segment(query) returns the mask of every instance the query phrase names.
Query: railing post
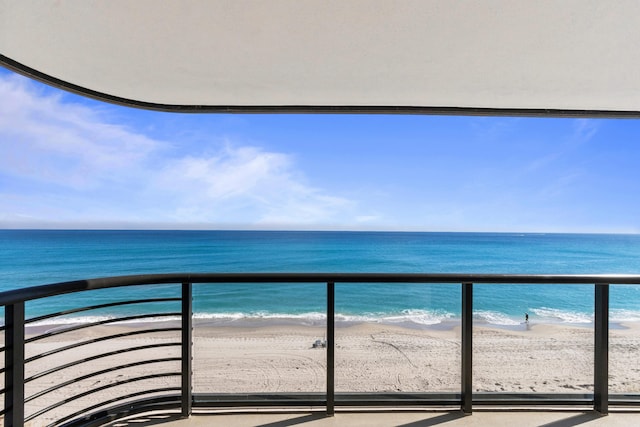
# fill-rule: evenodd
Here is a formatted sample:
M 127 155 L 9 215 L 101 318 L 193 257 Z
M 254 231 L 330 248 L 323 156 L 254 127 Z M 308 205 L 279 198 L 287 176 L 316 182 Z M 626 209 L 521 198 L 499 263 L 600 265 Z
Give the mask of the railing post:
M 183 418 L 187 418 L 191 415 L 192 409 L 192 283 L 182 283 L 182 308 L 181 331 L 181 354 L 182 363 L 181 370 L 181 389 L 181 414 Z
M 326 397 L 326 412 L 327 416 L 333 416 L 335 413 L 335 356 L 335 284 L 332 282 L 327 282 L 327 307 L 326 356 L 327 360 Z
M 609 319 L 609 284 L 595 284 L 594 331 L 595 335 L 594 340 L 594 410 L 602 414 L 608 414 L 608 352 L 609 342 L 608 337 L 609 331 L 608 327 Z
M 5 405 L 6 412 L 4 425 L 8 427 L 15 427 L 22 426 L 24 422 L 24 382 L 25 366 L 24 362 L 25 348 L 25 333 L 24 329 L 25 325 L 25 315 L 24 302 L 19 302 L 14 304 L 5 306 Z
M 461 409 L 464 414 L 472 414 L 472 352 L 473 300 L 473 283 L 462 283 L 462 307 L 461 320 L 462 344 L 461 348 L 462 352 L 461 359 L 462 366 L 461 383 Z

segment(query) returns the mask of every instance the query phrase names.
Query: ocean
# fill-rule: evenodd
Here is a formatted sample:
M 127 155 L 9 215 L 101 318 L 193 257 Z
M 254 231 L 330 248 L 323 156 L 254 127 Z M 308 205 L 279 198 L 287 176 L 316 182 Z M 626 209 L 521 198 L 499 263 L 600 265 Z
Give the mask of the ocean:
M 193 272 L 351 272 L 570 274 L 640 274 L 640 235 L 570 234 L 288 231 L 146 231 L 78 230 L 0 230 L 0 291 L 72 280 L 131 274 Z M 324 323 L 325 287 L 311 284 L 218 284 L 214 285 L 194 285 L 194 315 L 196 319 L 222 324 L 267 320 L 317 324 Z M 338 284 L 336 288 L 336 312 L 338 322 L 374 321 L 426 327 L 458 321 L 460 314 L 460 286 L 443 284 Z M 520 325 L 528 312 L 531 322 L 591 325 L 593 317 L 593 286 L 559 285 L 475 285 L 474 290 L 474 322 L 501 326 Z M 149 294 L 149 288 L 118 289 L 94 291 L 89 295 L 67 295 L 27 304 L 27 316 L 32 317 L 86 303 L 95 304 Z M 640 286 L 611 286 L 611 322 L 640 321 Z M 85 315 L 94 319 L 121 314 L 133 308 L 124 306 Z M 178 286 L 165 285 L 154 288 L 154 296 L 175 296 Z M 77 315 L 57 320 L 63 322 L 81 321 Z

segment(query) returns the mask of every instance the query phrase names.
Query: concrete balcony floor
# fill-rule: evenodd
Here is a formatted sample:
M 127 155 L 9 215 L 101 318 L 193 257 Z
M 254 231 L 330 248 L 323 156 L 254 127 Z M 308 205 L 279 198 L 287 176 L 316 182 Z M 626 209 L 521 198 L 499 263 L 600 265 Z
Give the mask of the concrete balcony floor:
M 326 417 L 323 412 L 313 413 L 279 413 L 269 412 L 245 413 L 224 413 L 201 415 L 194 415 L 188 419 L 180 419 L 159 415 L 132 418 L 126 421 L 119 421 L 109 424 L 110 427 L 138 427 L 154 425 L 160 427 L 203 427 L 208 426 L 243 427 L 288 427 L 292 426 L 303 427 L 385 427 L 389 426 L 406 427 L 438 426 L 447 427 L 475 427 L 480 426 L 503 427 L 531 427 L 535 426 L 556 427 L 593 426 L 614 427 L 640 426 L 640 412 L 612 412 L 604 416 L 591 411 L 519 411 L 515 410 L 503 411 L 476 410 L 472 415 L 464 415 L 458 411 L 450 412 L 341 412 L 332 417 Z

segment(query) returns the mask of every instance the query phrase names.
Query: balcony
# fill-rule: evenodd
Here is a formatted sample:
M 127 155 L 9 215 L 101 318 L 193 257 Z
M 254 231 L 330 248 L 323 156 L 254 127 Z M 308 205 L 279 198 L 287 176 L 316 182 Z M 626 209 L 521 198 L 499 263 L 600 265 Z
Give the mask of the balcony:
M 338 414 L 346 422 L 355 410 L 359 417 L 375 418 L 378 411 L 401 411 L 410 423 L 465 422 L 459 415 L 475 412 L 486 418 L 486 409 L 566 409 L 595 412 L 589 415 L 572 415 L 568 422 L 586 422 L 612 410 L 640 407 L 640 394 L 633 385 L 611 388 L 611 354 L 633 357 L 634 344 L 625 338 L 625 332 L 609 328 L 609 289 L 640 284 L 640 276 L 567 275 L 255 273 L 219 274 L 198 273 L 125 276 L 60 283 L 0 293 L 5 318 L 3 384 L 4 406 L 1 413 L 5 425 L 91 426 L 152 413 L 156 422 L 225 410 L 259 413 L 275 425 L 291 425 Z M 551 286 L 560 284 L 587 287 L 593 289 L 593 324 L 573 332 L 568 341 L 558 340 L 556 335 L 541 337 L 527 322 L 503 334 L 474 324 L 474 292 L 485 286 L 520 285 Z M 446 286 L 458 301 L 460 317 L 451 321 L 450 330 L 409 330 L 391 325 L 350 325 L 336 317 L 336 307 L 343 299 L 341 284 L 384 285 L 397 286 L 400 293 L 405 284 Z M 258 293 L 267 283 L 284 288 L 301 285 L 317 287 L 325 310 L 316 321 L 302 325 L 281 324 L 275 329 L 264 324 L 243 326 L 194 317 L 194 309 L 208 289 L 235 284 L 252 284 Z M 545 349 L 537 363 L 547 367 L 533 385 L 528 350 L 488 354 L 487 343 L 508 339 L 510 348 L 528 343 L 522 337 L 530 335 Z M 74 296 L 73 307 L 47 314 L 29 315 L 33 308 L 46 309 L 47 303 Z M 573 373 L 556 363 L 575 357 Z M 368 356 L 362 340 L 373 341 L 378 350 Z M 508 373 L 508 359 L 519 359 L 515 375 Z M 567 413 L 553 416 L 550 426 L 567 419 Z M 226 420 L 243 425 L 250 415 Z M 111 288 L 119 288 L 119 298 L 109 301 Z M 205 422 L 197 415 L 189 421 L 194 425 Z M 420 413 L 426 410 L 447 412 L 437 415 Z M 562 352 L 569 346 L 576 350 L 569 356 Z M 104 309 L 119 315 L 100 316 Z M 68 321 L 83 314 L 84 322 Z M 365 376 L 359 383 L 351 382 L 356 376 Z M 615 368 L 627 361 L 618 357 Z M 393 371 L 402 365 L 409 371 Z M 638 378 L 626 378 L 632 385 Z M 380 367 L 393 367 L 388 373 Z

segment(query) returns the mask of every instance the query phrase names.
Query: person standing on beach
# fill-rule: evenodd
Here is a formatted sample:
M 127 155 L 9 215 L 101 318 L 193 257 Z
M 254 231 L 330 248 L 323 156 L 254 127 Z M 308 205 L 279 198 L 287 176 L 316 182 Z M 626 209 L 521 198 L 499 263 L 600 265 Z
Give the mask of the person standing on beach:
M 529 317 L 528 313 L 525 313 L 525 323 L 528 323 L 529 319 Z

